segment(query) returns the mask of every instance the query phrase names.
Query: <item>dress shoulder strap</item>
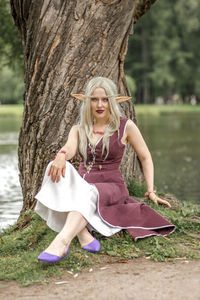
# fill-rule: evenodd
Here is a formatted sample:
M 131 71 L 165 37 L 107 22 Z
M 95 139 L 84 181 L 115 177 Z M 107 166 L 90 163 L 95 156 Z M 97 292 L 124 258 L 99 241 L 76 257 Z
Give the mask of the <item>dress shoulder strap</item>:
M 127 118 L 120 118 L 120 122 L 119 135 L 120 140 L 124 134 L 126 128 L 127 122 L 129 119 Z

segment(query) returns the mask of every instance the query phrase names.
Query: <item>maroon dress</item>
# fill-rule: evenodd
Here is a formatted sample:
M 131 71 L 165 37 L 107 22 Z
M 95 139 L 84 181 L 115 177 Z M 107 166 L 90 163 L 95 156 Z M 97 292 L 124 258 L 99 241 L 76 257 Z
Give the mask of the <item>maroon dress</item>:
M 127 119 L 121 117 L 119 131 L 116 131 L 110 138 L 109 153 L 106 159 L 104 161 L 104 154 L 102 158 L 102 137 L 93 148 L 89 143 L 88 148 L 88 156 L 87 165 L 90 165 L 87 169 L 81 161 L 78 172 L 87 182 L 95 185 L 99 194 L 97 205 L 99 215 L 104 222 L 113 227 L 117 226 L 127 230 L 135 240 L 149 236 L 156 235 L 164 235 L 174 232 L 175 226 L 168 221 L 150 207 L 143 203 L 137 201 L 130 197 L 128 190 L 123 180 L 119 169 L 125 146 L 121 141 L 126 123 Z

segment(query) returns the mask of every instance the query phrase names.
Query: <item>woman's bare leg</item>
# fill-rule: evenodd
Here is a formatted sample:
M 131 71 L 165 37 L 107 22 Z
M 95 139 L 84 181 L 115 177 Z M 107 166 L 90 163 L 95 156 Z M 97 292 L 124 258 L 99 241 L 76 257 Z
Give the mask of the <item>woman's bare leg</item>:
M 79 212 L 73 211 L 68 213 L 66 221 L 64 227 L 51 243 L 45 251 L 46 252 L 55 255 L 62 257 L 66 252 L 73 238 L 81 232 L 86 226 L 88 222 L 87 221 Z
M 86 227 L 80 231 L 77 235 L 78 238 L 82 248 L 83 247 L 85 246 L 94 240 L 94 238 L 89 232 L 87 228 Z

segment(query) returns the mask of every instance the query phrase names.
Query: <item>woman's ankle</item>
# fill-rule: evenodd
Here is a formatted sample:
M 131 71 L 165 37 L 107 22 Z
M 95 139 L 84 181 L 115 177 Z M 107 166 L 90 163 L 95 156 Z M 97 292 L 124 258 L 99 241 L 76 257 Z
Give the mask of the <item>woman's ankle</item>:
M 79 242 L 81 246 L 82 247 L 83 247 L 90 243 L 94 240 L 94 237 L 90 234 L 88 230 L 87 231 L 81 232 L 77 235 Z
M 45 252 L 55 255 L 60 256 L 66 255 L 64 254 L 66 253 L 68 248 L 69 248 L 70 243 L 65 241 L 66 240 L 58 239 L 54 239 L 46 249 Z

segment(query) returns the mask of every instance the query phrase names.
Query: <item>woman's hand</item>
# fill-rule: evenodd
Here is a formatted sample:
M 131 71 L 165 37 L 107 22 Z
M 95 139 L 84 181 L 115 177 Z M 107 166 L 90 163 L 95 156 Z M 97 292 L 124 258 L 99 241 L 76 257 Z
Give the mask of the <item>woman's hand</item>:
M 48 172 L 48 176 L 51 176 L 51 180 L 54 182 L 59 182 L 62 174 L 63 177 L 65 177 L 66 165 L 65 154 L 63 153 L 59 153 L 51 165 L 49 170 Z
M 158 204 L 162 204 L 168 206 L 170 209 L 171 207 L 171 206 L 169 202 L 160 198 L 157 196 L 156 195 L 154 192 L 151 192 L 149 195 L 149 197 L 154 203 L 158 205 Z

